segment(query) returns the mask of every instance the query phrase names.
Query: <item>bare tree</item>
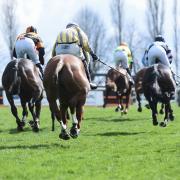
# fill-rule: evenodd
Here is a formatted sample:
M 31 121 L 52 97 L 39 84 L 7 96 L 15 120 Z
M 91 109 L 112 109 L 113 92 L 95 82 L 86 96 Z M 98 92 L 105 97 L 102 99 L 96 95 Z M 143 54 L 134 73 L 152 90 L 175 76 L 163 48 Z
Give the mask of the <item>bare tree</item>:
M 174 25 L 173 23 L 174 35 L 174 40 L 173 38 L 174 42 L 174 51 L 175 49 L 174 56 L 176 70 L 176 74 L 178 74 L 179 66 L 179 43 L 180 39 L 178 35 L 179 35 L 180 31 L 179 30 L 178 15 L 178 1 L 176 0 L 174 0 L 173 13 Z
M 163 34 L 164 19 L 165 11 L 165 5 L 164 0 L 147 0 L 147 25 L 149 33 L 151 39 L 154 39 L 156 35 L 161 34 Z
M 16 7 L 17 7 L 16 0 L 6 0 L 2 5 L 1 16 L 1 20 L 2 26 L 1 30 L 4 38 L 5 38 L 5 41 L 7 44 L 11 58 L 12 60 L 13 54 L 14 43 L 17 35 L 17 24 Z
M 140 52 L 141 51 L 141 47 L 145 46 L 144 45 L 143 43 L 144 43 L 141 38 L 141 36 L 137 30 L 138 28 L 136 26 L 134 21 L 131 22 L 125 26 L 126 31 L 125 32 L 123 36 L 124 37 L 124 41 L 126 41 L 131 51 L 133 62 L 134 60 L 134 66 L 133 64 L 135 74 L 141 66 L 141 62 L 140 64 L 141 59 L 139 58 L 137 58 L 137 56 Z
M 123 36 L 123 23 L 124 15 L 123 17 L 124 11 L 124 0 L 112 0 L 111 3 L 111 7 L 110 5 L 111 11 L 112 16 L 111 14 L 113 24 L 115 28 L 115 36 L 116 34 L 115 40 L 116 44 L 120 44 L 122 42 Z
M 106 57 L 106 54 L 108 49 L 108 45 L 106 37 L 106 28 L 103 21 L 100 16 L 91 9 L 88 7 L 87 7 L 80 9 L 80 10 L 76 16 L 75 16 L 74 20 L 77 22 L 87 35 L 89 39 L 90 45 L 91 43 L 92 48 L 97 55 L 102 58 Z M 100 68 L 100 64 L 97 64 L 97 65 L 93 67 L 93 72 L 97 72 Z

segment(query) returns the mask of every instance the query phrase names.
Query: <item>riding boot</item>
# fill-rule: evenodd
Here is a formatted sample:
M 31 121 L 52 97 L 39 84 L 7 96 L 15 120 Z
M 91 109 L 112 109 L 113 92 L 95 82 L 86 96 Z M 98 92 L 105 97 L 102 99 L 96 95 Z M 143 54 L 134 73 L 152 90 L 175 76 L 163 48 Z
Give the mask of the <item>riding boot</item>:
M 41 80 L 43 81 L 43 77 L 44 75 L 42 67 L 40 63 L 36 64 L 36 65 L 39 69 L 39 73 L 40 71 L 39 75 Z
M 128 76 L 130 84 L 133 85 L 134 85 L 134 81 L 131 75 L 130 69 L 128 68 L 126 69 L 129 76 Z
M 171 70 L 173 78 L 176 84 L 177 87 L 179 84 L 176 79 L 176 74 Z
M 87 77 L 88 80 L 90 84 L 91 89 L 94 90 L 92 89 L 97 89 L 97 85 L 96 84 L 91 82 L 91 78 L 88 66 L 86 61 L 84 60 L 83 62 L 85 70 Z

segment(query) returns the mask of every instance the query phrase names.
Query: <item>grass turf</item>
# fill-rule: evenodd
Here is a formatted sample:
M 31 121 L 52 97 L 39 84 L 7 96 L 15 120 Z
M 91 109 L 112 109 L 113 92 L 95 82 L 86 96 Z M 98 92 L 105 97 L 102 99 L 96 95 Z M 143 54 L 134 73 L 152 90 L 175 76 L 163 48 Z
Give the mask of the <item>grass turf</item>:
M 166 128 L 158 127 L 153 127 L 151 120 L 151 114 L 149 110 L 143 109 L 143 113 L 138 113 L 135 106 L 130 107 L 128 115 L 121 117 L 120 113 L 115 113 L 113 107 L 104 109 L 99 107 L 85 107 L 85 117 L 82 123 L 80 136 L 76 139 L 72 139 L 68 141 L 63 141 L 58 138 L 60 130 L 58 122 L 56 122 L 55 132 L 51 132 L 51 122 L 49 108 L 43 107 L 41 115 L 41 131 L 38 133 L 33 133 L 27 124 L 24 131 L 17 133 L 15 119 L 11 114 L 9 108 L 5 107 L 0 108 L 0 179 L 76 179 L 81 180 L 96 179 L 100 179 L 104 180 L 109 179 L 150 179 L 159 180 L 180 179 L 180 123 L 178 120 L 180 117 L 180 110 L 176 105 L 172 105 L 176 116 L 174 122 L 170 122 Z M 163 115 L 159 115 L 159 119 L 163 119 Z M 71 122 L 68 123 L 70 128 Z

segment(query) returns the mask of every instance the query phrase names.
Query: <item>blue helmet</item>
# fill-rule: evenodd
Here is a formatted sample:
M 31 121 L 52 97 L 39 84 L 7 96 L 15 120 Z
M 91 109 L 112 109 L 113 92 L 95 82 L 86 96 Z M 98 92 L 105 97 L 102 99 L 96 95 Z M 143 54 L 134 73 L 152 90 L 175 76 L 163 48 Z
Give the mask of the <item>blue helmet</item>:
M 73 22 L 69 23 L 66 25 L 66 28 L 75 27 L 79 27 L 79 25 L 75 23 L 71 23 Z
M 158 35 L 155 37 L 155 41 L 165 42 L 165 39 L 161 36 L 163 35 Z

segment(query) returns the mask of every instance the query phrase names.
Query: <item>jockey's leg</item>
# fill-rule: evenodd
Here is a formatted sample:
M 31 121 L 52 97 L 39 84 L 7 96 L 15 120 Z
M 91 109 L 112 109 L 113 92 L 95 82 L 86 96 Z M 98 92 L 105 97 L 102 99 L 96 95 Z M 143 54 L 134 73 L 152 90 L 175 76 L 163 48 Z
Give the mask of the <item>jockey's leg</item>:
M 134 83 L 133 79 L 131 75 L 131 72 L 129 68 L 126 68 L 127 72 L 129 76 L 128 76 L 130 84 L 133 85 L 134 85 Z
M 37 66 L 35 67 L 38 67 L 40 72 L 40 76 L 41 80 L 43 80 L 43 76 L 44 76 L 42 65 L 39 63 L 35 65 Z
M 171 69 L 171 67 L 169 60 L 166 54 L 162 54 L 164 55 L 161 61 L 163 62 L 161 63 L 167 66 Z M 171 70 L 172 76 L 176 84 L 177 86 L 178 84 L 178 83 L 176 79 L 176 74 Z
M 88 81 L 89 81 L 91 89 L 96 89 L 97 87 L 97 85 L 96 84 L 91 82 L 91 77 L 89 69 L 89 66 L 88 61 L 89 63 L 89 58 L 90 58 L 88 53 L 86 53 L 83 49 L 83 54 L 85 58 L 85 60 L 83 60 L 83 62 L 84 66 Z

